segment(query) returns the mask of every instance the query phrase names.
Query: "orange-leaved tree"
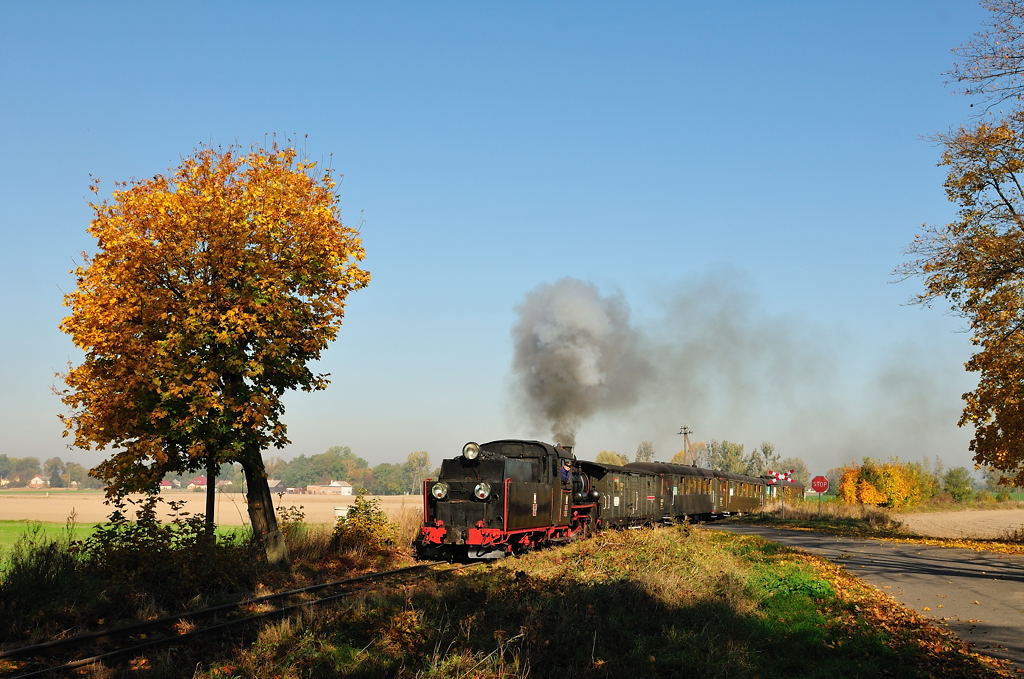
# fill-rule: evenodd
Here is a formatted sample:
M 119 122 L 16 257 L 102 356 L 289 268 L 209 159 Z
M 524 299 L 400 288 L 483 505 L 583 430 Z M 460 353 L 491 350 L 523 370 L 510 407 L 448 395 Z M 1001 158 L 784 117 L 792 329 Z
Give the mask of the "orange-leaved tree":
M 978 387 L 964 394 L 965 406 L 958 424 L 975 428 L 970 446 L 978 465 L 998 470 L 1004 483 L 1024 484 L 1024 383 L 1020 369 L 1024 352 L 1024 103 L 1024 0 L 982 0 L 981 5 L 991 13 L 982 31 L 956 51 L 958 63 L 951 74 L 964 85 L 966 94 L 982 98 L 987 115 L 979 122 L 939 137 L 945 148 L 940 164 L 948 169 L 945 187 L 948 199 L 958 207 L 957 217 L 947 225 L 925 227 L 908 249 L 912 259 L 899 269 L 902 273 L 923 276 L 925 288 L 917 300 L 926 304 L 942 299 L 967 321 L 976 351 L 964 367 L 978 374 Z
M 925 305 L 942 298 L 967 321 L 976 351 L 964 367 L 979 374 L 977 388 L 963 395 L 965 405 L 959 424 L 974 427 L 975 434 L 970 445 L 976 463 L 1000 470 L 1011 483 L 1024 485 L 1024 382 L 1021 378 L 1021 360 L 1024 355 L 1024 187 L 1024 111 L 1019 111 L 996 123 L 985 122 L 941 138 L 946 147 L 941 163 L 949 168 L 945 186 L 949 199 L 960 207 L 957 219 L 945 226 L 929 227 L 916 237 L 909 251 L 913 258 L 902 267 L 901 272 L 923 276 L 925 290 L 916 298 Z
M 288 444 L 281 398 L 288 389 L 318 390 L 327 387 L 327 375 L 313 373 L 308 366 L 338 334 L 348 293 L 368 285 L 370 275 L 358 265 L 365 255 L 357 231 L 341 224 L 332 174 L 298 158 L 295 149 L 274 146 L 249 150 L 200 148 L 165 175 L 116 184 L 112 198 L 91 204 L 94 216 L 87 231 L 97 240 L 97 250 L 76 269 L 77 288 L 64 298 L 72 313 L 60 324 L 86 356 L 63 376 L 67 386 L 59 393 L 69 412 L 60 416 L 76 447 L 114 450 L 91 474 L 107 482 L 109 496 L 153 488 L 165 473 L 195 470 L 207 463 L 239 462 L 244 470 L 249 514 L 255 535 L 264 541 L 271 562 L 287 560 L 274 514 L 261 451 Z
M 862 465 L 852 465 L 844 467 L 838 490 L 839 498 L 850 504 L 867 504 L 880 505 L 895 509 L 913 506 L 931 497 L 935 491 L 934 481 L 918 463 L 905 463 L 895 460 L 880 465 L 869 458 L 865 458 Z

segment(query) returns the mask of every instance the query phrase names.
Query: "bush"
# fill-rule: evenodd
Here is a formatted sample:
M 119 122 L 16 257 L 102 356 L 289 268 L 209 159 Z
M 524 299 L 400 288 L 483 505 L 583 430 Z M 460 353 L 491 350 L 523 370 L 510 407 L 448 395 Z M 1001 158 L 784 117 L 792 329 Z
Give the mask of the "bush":
M 5 636 L 11 637 L 38 627 L 44 628 L 43 635 L 47 634 L 47 625 L 64 611 L 73 606 L 75 601 L 85 596 L 88 588 L 81 571 L 82 558 L 81 543 L 72 538 L 73 523 L 69 523 L 65 533 L 55 538 L 44 534 L 40 524 L 32 524 L 13 546 L 5 567 L 0 572 L 0 617 Z
M 399 526 L 389 520 L 386 514 L 380 507 L 379 501 L 375 499 L 367 499 L 361 492 L 355 499 L 346 516 L 338 519 L 332 535 L 332 547 L 338 550 L 362 553 L 384 553 L 395 544 L 398 536 Z
M 167 502 L 172 517 L 168 524 L 157 519 L 157 506 L 165 500 L 154 493 L 137 500 L 118 498 L 113 501 L 115 509 L 107 523 L 99 526 L 83 545 L 84 566 L 97 576 L 137 592 L 147 592 L 158 604 L 172 606 L 199 594 L 243 590 L 255 576 L 253 546 L 245 542 L 236 534 L 221 538 L 207 534 L 204 517 L 200 515 L 190 515 L 182 510 L 184 502 L 176 501 Z M 135 505 L 135 519 L 127 518 L 126 505 Z
M 965 467 L 956 467 L 947 471 L 943 479 L 943 489 L 952 496 L 955 502 L 963 502 L 971 497 L 973 493 L 973 484 L 970 473 Z

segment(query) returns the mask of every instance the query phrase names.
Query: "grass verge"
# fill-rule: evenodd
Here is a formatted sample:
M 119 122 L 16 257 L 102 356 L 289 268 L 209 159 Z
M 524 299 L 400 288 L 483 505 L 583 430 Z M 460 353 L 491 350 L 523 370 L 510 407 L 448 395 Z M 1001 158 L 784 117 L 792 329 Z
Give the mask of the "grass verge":
M 435 679 L 536 677 L 794 677 L 979 677 L 1008 676 L 1000 662 L 971 653 L 963 642 L 828 562 L 761 539 L 681 526 L 670 529 L 607 533 L 562 549 L 539 552 L 428 582 L 366 593 L 336 609 L 322 610 L 264 628 L 255 643 L 227 654 L 195 675 L 199 677 L 415 677 Z

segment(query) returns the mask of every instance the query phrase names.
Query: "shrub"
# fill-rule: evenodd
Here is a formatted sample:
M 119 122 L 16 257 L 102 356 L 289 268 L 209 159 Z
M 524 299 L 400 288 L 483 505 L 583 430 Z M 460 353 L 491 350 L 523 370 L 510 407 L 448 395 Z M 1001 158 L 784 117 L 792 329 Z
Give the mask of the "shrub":
M 396 543 L 399 529 L 398 525 L 390 521 L 376 499 L 368 499 L 361 492 L 355 499 L 346 516 L 338 518 L 332 536 L 332 546 L 341 551 L 349 551 L 361 553 L 381 553 L 386 551 Z
M 973 493 L 973 484 L 970 473 L 965 467 L 957 467 L 948 470 L 943 479 L 943 489 L 953 497 L 954 501 L 958 502 L 962 502 L 970 498 Z
M 160 606 L 175 606 L 197 595 L 243 590 L 255 576 L 253 546 L 236 534 L 220 538 L 207 534 L 203 515 L 190 515 L 182 510 L 183 502 L 167 502 L 171 516 L 170 523 L 161 522 L 157 516 L 157 507 L 164 499 L 152 492 L 137 500 L 122 497 L 111 501 L 115 508 L 107 523 L 99 526 L 83 544 L 84 567 L 95 577 L 110 583 L 106 594 L 116 597 L 118 590 L 147 595 Z M 126 505 L 135 506 L 135 519 L 129 518 Z
M 894 460 L 884 464 L 879 464 L 869 458 L 865 458 L 862 465 L 845 467 L 843 471 L 837 492 L 840 498 L 847 504 L 878 505 L 893 509 L 898 509 L 916 505 L 934 495 L 937 489 L 934 479 L 924 469 L 922 465 L 915 463 L 904 463 Z
M 5 567 L 0 572 L 0 617 L 5 636 L 12 637 L 37 627 L 45 627 L 78 599 L 86 595 L 87 587 L 80 568 L 82 560 L 81 543 L 72 538 L 73 523 L 69 523 L 66 532 L 56 537 L 44 535 L 41 524 L 32 524 L 13 546 Z

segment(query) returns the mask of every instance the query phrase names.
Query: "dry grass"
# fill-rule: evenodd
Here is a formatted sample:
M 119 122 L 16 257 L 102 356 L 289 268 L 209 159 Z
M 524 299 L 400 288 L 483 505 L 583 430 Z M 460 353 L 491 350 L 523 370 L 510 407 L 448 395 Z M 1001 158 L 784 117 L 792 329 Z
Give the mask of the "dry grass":
M 941 676 L 976 677 L 1003 676 L 995 666 L 968 653 L 965 644 L 827 564 L 755 537 L 730 535 L 683 526 L 672 529 L 613 532 L 563 548 L 539 551 L 461 573 L 449 572 L 436 579 L 367 592 L 335 609 L 320 609 L 264 630 L 256 643 L 209 666 L 196 677 L 397 677 L 414 679 L 519 679 L 663 676 L 695 676 L 726 679 L 784 677 L 891 676 L 894 666 L 907 678 Z
M 1020 545 L 1024 545 L 1024 526 L 1006 530 L 998 539 L 1001 542 Z
M 812 499 L 786 503 L 784 520 L 780 506 L 775 506 L 764 512 L 749 515 L 746 519 L 756 523 L 777 524 L 816 529 L 844 534 L 867 536 L 897 536 L 906 534 L 906 530 L 896 513 L 884 508 L 867 505 L 851 505 L 839 502 L 827 502 L 819 504 Z

